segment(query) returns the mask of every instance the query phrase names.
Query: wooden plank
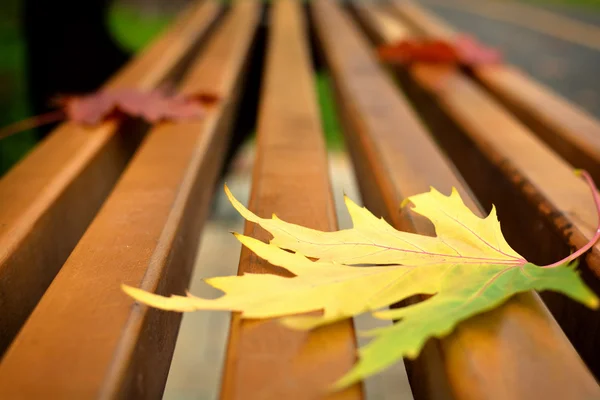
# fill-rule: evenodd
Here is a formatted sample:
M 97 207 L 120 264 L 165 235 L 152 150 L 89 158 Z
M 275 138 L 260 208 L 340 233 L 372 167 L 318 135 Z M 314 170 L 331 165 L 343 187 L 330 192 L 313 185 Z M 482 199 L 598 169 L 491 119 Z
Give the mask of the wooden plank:
M 427 191 L 431 185 L 448 194 L 452 186 L 458 189 L 469 206 L 476 212 L 482 213 L 468 187 L 434 143 L 392 81 L 379 66 L 365 39 L 332 1 L 315 1 L 312 12 L 318 34 L 335 81 L 346 124 L 347 142 L 351 147 L 364 200 L 369 209 L 383 216 L 397 228 L 432 235 L 434 231 L 429 223 L 400 212 L 399 205 L 404 197 Z M 591 398 L 600 394 L 600 390 L 565 336 L 535 293 L 527 293 L 515 297 L 500 308 L 462 323 L 450 336 L 441 341 L 430 341 L 415 365 L 410 366 L 409 371 L 415 397 L 442 399 L 450 398 L 467 399 Z M 373 7 L 366 2 L 357 3 L 362 15 Z M 377 21 L 376 14 L 364 22 Z
M 524 72 L 511 65 L 478 66 L 472 69 L 473 76 L 481 83 L 523 122 L 565 159 L 574 166 L 588 170 L 596 180 L 600 180 L 600 122 L 578 107 L 563 98 L 544 85 L 534 80 Z M 458 33 L 451 27 L 413 2 L 397 1 L 394 3 L 396 11 L 411 24 L 419 34 L 433 37 L 453 39 Z
M 141 137 L 117 122 L 111 121 L 94 128 L 84 128 L 72 123 L 64 123 L 0 180 L 0 308 L 3 312 L 0 327 L 0 355 L 4 352 L 76 244 L 109 193 L 138 144 Z M 173 27 L 124 69 L 108 84 L 108 88 L 134 88 L 145 90 L 154 88 L 180 67 L 187 54 L 206 34 L 218 15 L 220 8 L 215 1 L 196 3 L 174 23 Z
M 249 208 L 259 216 L 271 216 L 274 212 L 279 217 L 288 221 L 321 230 L 335 230 L 337 222 L 328 174 L 326 150 L 316 96 L 303 11 L 299 1 L 291 0 L 278 0 L 271 8 L 268 48 L 258 125 L 257 152 Z M 313 399 L 318 398 L 355 399 L 362 398 L 360 384 L 334 395 L 326 396 L 328 386 L 350 369 L 355 361 L 355 339 L 351 321 L 347 320 L 313 332 L 303 332 L 286 329 L 277 320 L 261 321 L 241 321 L 237 312 L 232 318 L 222 391 L 222 399 Z M 239 273 L 285 273 L 281 269 L 271 265 L 244 248 L 240 257 Z M 268 234 L 253 224 L 246 224 L 245 234 L 265 241 L 269 239 Z
M 201 228 L 207 213 L 224 156 L 254 33 L 261 15 L 258 1 L 238 1 L 196 62 L 182 87 L 182 93 L 208 92 L 220 94 L 221 101 L 210 109 L 204 120 L 160 124 L 153 129 L 94 221 L 84 235 L 7 352 L 0 367 L 0 398 L 159 398 L 163 390 L 182 314 L 164 312 L 137 305 L 121 291 L 120 284 L 124 283 L 162 294 L 183 293 L 188 284 Z
M 481 200 L 490 208 L 492 203 L 497 205 L 505 236 L 518 252 L 539 265 L 551 263 L 569 254 L 567 244 L 581 248 L 596 231 L 597 215 L 587 185 L 573 174 L 573 168 L 562 159 L 477 85 L 454 68 L 428 65 L 416 65 L 399 75 L 413 101 L 429 123 L 436 138 Z M 560 295 L 550 292 L 543 292 L 542 297 L 589 368 L 598 376 L 600 362 L 597 357 L 599 320 L 598 314 Z M 598 245 L 589 254 L 582 266 L 582 276 L 594 290 L 599 291 L 600 282 L 591 272 L 598 272 Z M 387 41 L 398 39 L 385 36 L 387 29 L 380 29 L 381 39 Z

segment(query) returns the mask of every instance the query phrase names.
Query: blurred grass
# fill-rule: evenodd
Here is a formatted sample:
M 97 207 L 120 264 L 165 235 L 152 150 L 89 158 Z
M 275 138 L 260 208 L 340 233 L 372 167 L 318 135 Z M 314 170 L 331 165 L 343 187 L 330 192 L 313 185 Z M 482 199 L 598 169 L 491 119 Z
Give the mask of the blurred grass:
M 110 30 L 113 36 L 120 46 L 125 50 L 134 53 L 140 50 L 162 31 L 164 30 L 173 19 L 174 15 L 145 15 L 128 6 L 116 3 L 110 8 L 107 22 Z
M 1 0 L 0 6 L 0 128 L 13 122 L 26 118 L 29 114 L 28 104 L 26 95 L 25 56 L 25 47 L 20 35 L 18 15 L 20 0 Z M 26 154 L 37 141 L 32 131 L 27 131 L 0 141 L 0 176 L 11 166 Z
M 328 73 L 324 71 L 318 71 L 316 75 L 316 89 L 321 113 L 321 117 L 327 146 L 330 151 L 339 151 L 344 148 L 344 144 L 340 125 L 335 107 L 332 82 Z

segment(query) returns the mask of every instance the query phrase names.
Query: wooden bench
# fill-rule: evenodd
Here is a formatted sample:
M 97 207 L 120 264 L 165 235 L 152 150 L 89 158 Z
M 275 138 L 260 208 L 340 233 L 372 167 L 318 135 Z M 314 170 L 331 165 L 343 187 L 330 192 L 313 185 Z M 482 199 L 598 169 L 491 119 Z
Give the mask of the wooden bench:
M 165 82 L 179 82 L 180 93 L 217 92 L 219 99 L 202 121 L 161 123 L 146 130 L 135 121 L 107 122 L 91 130 L 70 122 L 62 125 L 0 180 L 0 399 L 160 398 L 163 392 L 182 316 L 137 305 L 119 289 L 121 282 L 165 295 L 184 292 L 188 287 L 199 240 L 231 138 L 243 112 L 240 99 L 249 93 L 248 70 L 265 58 L 258 104 L 256 154 L 249 208 L 262 217 L 276 213 L 282 219 L 322 230 L 337 230 L 337 219 L 328 169 L 327 153 L 315 87 L 315 63 L 323 63 L 334 83 L 336 105 L 364 204 L 399 229 L 432 235 L 432 226 L 399 211 L 402 199 L 433 187 L 445 193 L 455 186 L 473 211 L 482 215 L 496 203 L 508 241 L 524 256 L 537 263 L 551 262 L 580 247 L 593 235 L 597 218 L 587 187 L 572 174 L 573 166 L 584 167 L 600 179 L 600 161 L 597 156 L 599 123 L 544 87 L 510 67 L 464 71 L 421 65 L 396 71 L 401 87 L 376 59 L 373 45 L 397 40 L 413 33 L 440 36 L 454 35 L 453 30 L 412 3 L 355 3 L 346 9 L 332 0 L 314 0 L 305 7 L 297 0 L 279 0 L 268 5 L 256 0 L 237 0 L 227 7 L 215 0 L 202 0 L 191 5 L 168 31 L 106 85 L 110 88 L 127 87 L 149 90 Z M 415 399 L 600 399 L 598 347 L 600 324 L 598 315 L 554 294 L 524 293 L 495 310 L 466 321 L 444 340 L 430 340 L 417 360 L 407 364 L 410 385 Z M 233 314 L 219 395 L 225 399 L 323 399 L 323 389 L 356 362 L 357 339 L 352 319 L 308 333 L 287 330 L 275 321 L 243 321 Z M 326 398 L 355 399 L 398 398 L 393 389 L 383 393 L 372 390 L 375 379 Z M 239 273 L 283 273 L 244 248 L 240 254 Z M 596 246 L 581 265 L 588 284 L 600 293 L 600 246 Z M 267 18 L 266 51 L 258 55 L 257 34 L 264 12 Z M 252 224 L 246 224 L 244 234 L 268 241 L 267 234 Z M 395 370 L 384 378 L 393 382 L 402 379 Z

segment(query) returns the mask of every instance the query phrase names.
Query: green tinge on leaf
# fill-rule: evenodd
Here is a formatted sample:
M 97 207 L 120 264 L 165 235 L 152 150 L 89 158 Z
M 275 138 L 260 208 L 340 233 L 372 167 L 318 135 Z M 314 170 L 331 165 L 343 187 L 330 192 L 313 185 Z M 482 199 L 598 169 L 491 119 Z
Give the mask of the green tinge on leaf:
M 353 369 L 336 383 L 334 389 L 340 389 L 352 385 L 365 377 L 380 372 L 404 357 L 415 358 L 427 340 L 432 337 L 441 338 L 450 333 L 458 323 L 480 313 L 491 310 L 508 300 L 512 295 L 533 290 L 552 290 L 563 294 L 594 309 L 598 308 L 599 299 L 582 281 L 573 266 L 564 266 L 548 269 L 541 268 L 532 264 L 526 264 L 521 266 L 493 266 L 479 267 L 456 265 L 449 270 L 439 292 L 434 296 L 422 302 L 402 308 L 376 312 L 375 316 L 382 319 L 399 320 L 395 325 L 366 332 L 366 335 L 375 337 L 369 344 L 360 350 L 360 359 Z

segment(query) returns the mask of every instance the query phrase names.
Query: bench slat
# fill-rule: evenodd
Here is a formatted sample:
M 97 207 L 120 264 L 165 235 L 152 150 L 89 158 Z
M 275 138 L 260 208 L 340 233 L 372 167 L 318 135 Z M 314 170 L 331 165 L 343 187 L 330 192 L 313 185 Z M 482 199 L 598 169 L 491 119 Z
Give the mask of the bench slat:
M 328 173 L 326 150 L 315 90 L 303 10 L 299 2 L 292 0 L 280 0 L 272 4 L 265 71 L 259 114 L 256 163 L 254 167 L 249 209 L 261 217 L 269 217 L 274 213 L 284 220 L 321 230 L 335 230 L 337 224 Z M 296 331 L 285 328 L 277 320 L 259 321 L 241 321 L 237 312 L 232 318 L 222 392 L 222 399 L 307 399 L 320 398 L 357 399 L 362 397 L 360 385 L 356 385 L 334 396 L 326 396 L 327 387 L 349 370 L 355 360 L 355 339 L 351 320 L 347 320 L 313 332 Z M 244 248 L 240 257 L 239 273 L 284 273 Z M 270 238 L 268 234 L 253 224 L 246 224 L 245 234 L 266 241 Z
M 129 131 L 119 134 L 120 123 L 108 122 L 96 128 L 87 129 L 72 123 L 64 123 L 0 180 L 0 308 L 2 312 L 2 323 L 0 327 L 0 355 L 4 352 L 64 262 L 109 193 L 138 144 L 141 136 Z M 148 90 L 158 85 L 176 69 L 192 48 L 207 32 L 219 13 L 220 7 L 213 0 L 197 3 L 178 19 L 172 28 L 139 57 L 126 67 L 108 84 L 109 88 L 127 87 Z
M 434 234 L 430 225 L 399 211 L 399 205 L 406 196 L 427 191 L 431 185 L 448 194 L 452 185 L 460 191 L 471 208 L 480 212 L 475 199 L 419 122 L 408 104 L 379 66 L 366 42 L 352 26 L 350 21 L 329 1 L 316 1 L 313 12 L 317 30 L 335 80 L 343 116 L 348 128 L 346 132 L 359 178 L 364 199 L 370 210 L 382 215 L 397 227 L 425 234 Z M 552 398 L 587 398 L 600 393 L 594 380 L 536 293 L 527 293 L 513 298 L 500 308 L 462 323 L 448 338 L 437 342 L 430 342 L 410 372 L 415 398 L 499 399 Z M 365 2 L 356 2 L 361 16 L 373 8 Z M 366 24 L 378 20 L 376 15 L 369 15 Z
M 182 87 L 182 93 L 210 92 L 220 94 L 221 101 L 209 110 L 204 120 L 160 124 L 153 129 L 103 207 L 7 352 L 0 368 L 0 398 L 159 398 L 163 390 L 182 314 L 159 311 L 137 305 L 121 291 L 120 284 L 124 283 L 162 294 L 183 293 L 188 284 L 202 225 L 207 213 L 227 146 L 231 125 L 241 90 L 243 75 L 260 15 L 260 4 L 256 1 L 242 0 L 237 3 L 194 64 Z
M 416 65 L 406 71 L 405 84 L 414 102 L 430 123 L 437 138 L 479 197 L 488 204 L 495 203 L 507 238 L 527 258 L 541 264 L 555 261 L 569 252 L 565 242 L 574 247 L 581 247 L 592 237 L 596 229 L 597 216 L 587 185 L 574 175 L 572 167 L 562 159 L 475 83 L 455 69 L 441 66 Z M 600 327 L 599 315 L 551 291 L 541 294 L 569 338 L 592 371 L 600 372 L 600 362 L 596 356 L 598 347 L 597 331 Z M 599 281 L 590 271 L 598 272 L 600 264 L 598 260 L 599 246 L 595 246 L 583 266 L 583 277 L 594 290 L 599 291 Z M 382 36 L 390 30 L 381 29 L 382 40 L 396 39 Z
M 600 181 L 600 122 L 582 110 L 555 93 L 551 89 L 532 79 L 525 73 L 510 65 L 497 65 L 493 66 L 480 66 L 473 69 L 473 75 L 509 109 L 535 132 L 558 153 L 574 166 L 588 170 L 596 180 Z M 447 38 L 451 39 L 458 34 L 454 29 L 412 2 L 395 1 L 395 8 L 419 33 L 430 37 Z

